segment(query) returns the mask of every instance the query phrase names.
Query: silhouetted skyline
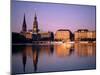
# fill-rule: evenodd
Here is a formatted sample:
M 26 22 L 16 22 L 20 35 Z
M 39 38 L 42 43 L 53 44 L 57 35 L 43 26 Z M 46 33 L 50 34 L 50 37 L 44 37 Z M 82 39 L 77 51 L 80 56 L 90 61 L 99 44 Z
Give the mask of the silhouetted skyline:
M 38 23 L 39 23 L 38 25 L 40 30 L 43 31 L 51 31 L 55 32 L 59 29 L 68 29 L 72 31 L 73 32 L 78 30 L 79 29 L 88 29 L 92 31 L 96 30 L 95 29 L 96 23 L 96 8 L 95 6 L 83 5 L 77 5 L 65 4 L 49 3 L 45 3 L 41 2 L 43 3 L 32 2 L 16 1 L 12 1 L 11 12 L 11 26 L 12 32 L 19 32 L 21 31 L 24 17 L 24 13 L 25 13 L 27 28 L 28 30 L 33 28 L 33 24 L 35 12 L 36 12 L 37 16 Z

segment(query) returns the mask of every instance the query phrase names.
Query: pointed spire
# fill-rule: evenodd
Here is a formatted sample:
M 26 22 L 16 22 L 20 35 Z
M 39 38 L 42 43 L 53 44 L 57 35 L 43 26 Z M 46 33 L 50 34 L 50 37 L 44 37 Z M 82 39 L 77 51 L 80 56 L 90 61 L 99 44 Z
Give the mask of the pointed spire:
M 37 16 L 35 11 L 35 16 L 34 17 L 36 21 L 37 17 Z
M 24 14 L 24 24 L 25 22 L 25 12 Z
M 36 7 L 34 10 L 35 10 L 35 14 L 34 19 L 37 19 L 36 11 Z
M 27 31 L 27 29 L 25 17 L 25 13 L 24 12 L 24 17 L 23 22 L 22 31 L 25 32 Z
M 24 12 L 24 20 L 23 22 L 26 26 L 25 14 Z

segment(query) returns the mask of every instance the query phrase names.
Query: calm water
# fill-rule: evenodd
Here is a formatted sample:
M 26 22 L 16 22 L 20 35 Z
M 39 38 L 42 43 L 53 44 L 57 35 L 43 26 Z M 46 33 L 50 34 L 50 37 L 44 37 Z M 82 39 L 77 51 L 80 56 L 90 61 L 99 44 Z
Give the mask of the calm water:
M 96 44 L 94 43 L 76 43 L 74 44 L 64 43 L 62 44 L 46 45 L 13 45 L 12 48 L 12 73 L 26 73 L 43 72 L 60 71 L 65 71 L 78 70 L 91 69 L 95 69 L 96 67 Z

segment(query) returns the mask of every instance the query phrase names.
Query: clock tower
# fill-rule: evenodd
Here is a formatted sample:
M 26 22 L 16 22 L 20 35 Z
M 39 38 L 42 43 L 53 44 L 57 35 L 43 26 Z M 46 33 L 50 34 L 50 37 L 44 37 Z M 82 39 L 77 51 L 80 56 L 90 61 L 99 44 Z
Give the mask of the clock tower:
M 38 27 L 38 23 L 36 13 L 35 13 L 33 25 L 33 34 L 37 34 L 39 30 Z

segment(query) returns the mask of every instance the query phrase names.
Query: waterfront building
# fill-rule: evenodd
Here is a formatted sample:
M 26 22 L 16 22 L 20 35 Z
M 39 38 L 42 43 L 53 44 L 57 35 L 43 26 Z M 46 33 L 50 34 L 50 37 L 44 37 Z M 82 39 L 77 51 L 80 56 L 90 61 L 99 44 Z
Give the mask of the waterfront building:
M 87 33 L 87 35 L 88 33 L 87 38 L 91 38 L 96 39 L 96 31 L 90 31 Z
M 54 39 L 54 37 L 53 32 L 39 32 L 41 40 L 43 40 L 48 41 L 46 40 L 53 41 Z
M 71 31 L 66 29 L 60 29 L 56 31 L 55 36 L 55 40 L 62 41 L 67 41 L 71 40 Z
M 77 41 L 85 41 L 94 40 L 95 42 L 96 36 L 96 32 L 94 31 L 90 31 L 86 29 L 80 29 L 74 33 L 74 37 L 75 35 L 74 40 Z

